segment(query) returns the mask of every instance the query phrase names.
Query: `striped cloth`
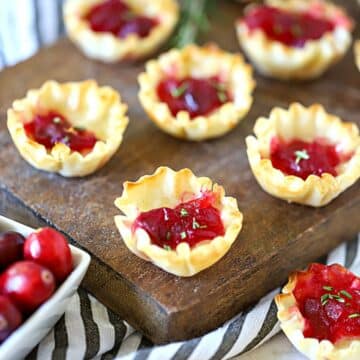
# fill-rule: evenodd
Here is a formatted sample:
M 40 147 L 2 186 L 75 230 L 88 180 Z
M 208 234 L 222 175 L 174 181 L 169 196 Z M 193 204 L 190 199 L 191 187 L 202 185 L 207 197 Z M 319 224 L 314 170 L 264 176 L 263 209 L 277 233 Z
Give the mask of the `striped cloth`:
M 156 346 L 116 315 L 83 290 L 74 295 L 65 314 L 53 329 L 33 351 L 28 357 L 28 359 L 46 360 L 51 359 L 94 359 L 108 360 L 112 359 L 131 360 L 213 360 L 228 359 L 245 353 L 259 346 L 276 334 L 280 329 L 276 316 L 276 307 L 273 298 L 281 289 L 276 289 L 263 298 L 254 306 L 236 316 L 221 327 L 201 337 L 183 342 L 179 342 L 161 346 Z M 338 263 L 344 265 L 360 276 L 360 236 L 356 240 L 340 246 L 330 253 L 325 261 L 327 264 Z
M 40 47 L 51 44 L 64 34 L 64 26 L 62 20 L 62 4 L 64 0 L 0 0 L 0 69 L 4 67 L 13 65 L 33 55 Z

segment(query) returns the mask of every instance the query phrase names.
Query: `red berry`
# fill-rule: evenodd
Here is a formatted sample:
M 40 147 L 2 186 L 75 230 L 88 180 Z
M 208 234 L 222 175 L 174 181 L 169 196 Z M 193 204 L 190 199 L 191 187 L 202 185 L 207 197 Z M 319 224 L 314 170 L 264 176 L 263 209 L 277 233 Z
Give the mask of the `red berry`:
M 16 232 L 8 231 L 10 232 L 6 232 L 0 233 L 0 268 L 4 268 L 14 262 L 22 259 L 23 255 L 23 246 L 25 239 L 22 235 Z
M 52 228 L 43 228 L 31 234 L 26 238 L 24 246 L 24 256 L 26 260 L 32 260 L 50 269 L 58 282 L 62 282 L 71 272 L 73 268 L 72 257 L 70 248 L 64 236 Z
M 22 316 L 20 312 L 10 300 L 6 297 L 0 295 L 0 343 L 6 339 L 22 322 Z
M 30 313 L 36 309 L 52 295 L 55 289 L 55 279 L 52 273 L 46 268 L 31 261 L 19 261 L 10 266 L 0 275 L 0 293 L 10 298 L 15 305 L 22 311 L 26 313 Z

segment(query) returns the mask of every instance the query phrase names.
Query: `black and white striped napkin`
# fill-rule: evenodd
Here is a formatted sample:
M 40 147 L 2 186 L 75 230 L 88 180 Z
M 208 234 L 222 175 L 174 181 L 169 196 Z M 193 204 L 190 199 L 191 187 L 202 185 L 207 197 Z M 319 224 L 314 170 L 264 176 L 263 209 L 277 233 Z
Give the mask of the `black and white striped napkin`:
M 259 346 L 276 334 L 280 329 L 276 316 L 276 307 L 273 298 L 281 289 L 276 289 L 263 298 L 254 306 L 239 314 L 219 328 L 201 337 L 183 342 L 178 342 L 161 346 L 154 345 L 137 331 L 83 290 L 74 295 L 65 314 L 53 329 L 33 351 L 27 359 L 47 360 L 52 359 L 97 359 L 106 360 L 110 359 L 129 360 L 213 360 L 228 359 L 245 353 Z M 357 240 L 341 245 L 329 254 L 326 260 L 327 264 L 338 263 L 343 265 L 360 276 L 360 234 Z

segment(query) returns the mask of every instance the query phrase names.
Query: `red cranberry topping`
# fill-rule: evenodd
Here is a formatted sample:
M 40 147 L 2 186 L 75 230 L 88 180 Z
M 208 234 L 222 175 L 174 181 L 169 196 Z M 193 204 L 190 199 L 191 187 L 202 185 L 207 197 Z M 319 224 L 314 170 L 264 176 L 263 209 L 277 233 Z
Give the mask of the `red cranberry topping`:
M 70 248 L 64 236 L 52 228 L 43 228 L 29 235 L 26 239 L 24 246 L 24 256 L 26 260 L 31 260 L 48 268 L 54 275 L 58 282 L 62 282 L 71 272 L 73 268 L 72 258 Z
M 23 246 L 25 239 L 22 235 L 16 232 L 9 231 L 9 232 L 0 233 L 0 269 L 5 267 L 14 262 L 22 259 L 23 255 Z
M 26 313 L 30 313 L 35 310 L 51 296 L 55 289 L 55 279 L 52 273 L 46 268 L 31 261 L 19 261 L 8 267 L 6 271 L 1 274 L 0 279 L 0 293 L 10 298 L 15 305 L 22 311 Z
M 309 12 L 295 13 L 271 6 L 264 5 L 252 8 L 244 18 L 243 20 L 251 32 L 252 30 L 260 29 L 265 33 L 268 38 L 282 43 L 288 46 L 299 47 L 303 47 L 307 41 L 320 39 L 325 33 L 333 31 L 336 26 L 334 22 L 322 17 Z
M 181 203 L 173 209 L 164 207 L 141 213 L 137 218 L 133 226 L 134 231 L 138 228 L 144 229 L 149 235 L 153 243 L 168 250 L 175 249 L 180 242 L 187 242 L 192 247 L 204 240 L 210 240 L 218 236 L 224 235 L 225 231 L 218 209 L 214 207 L 215 198 L 213 193 L 205 192 L 201 197 L 185 202 Z
M 347 158 L 338 152 L 335 145 L 327 144 L 323 139 L 317 139 L 310 143 L 300 140 L 295 139 L 289 142 L 283 141 L 276 137 L 271 140 L 270 157 L 273 167 L 274 167 L 280 170 L 285 174 L 298 176 L 305 180 L 311 174 L 319 176 L 325 173 L 328 173 L 334 176 L 338 176 L 336 168 L 340 163 L 347 160 Z
M 202 115 L 207 115 L 215 110 L 227 102 L 231 101 L 231 97 L 224 84 L 216 77 L 199 79 L 188 77 L 181 80 L 174 78 L 169 78 L 162 81 L 158 84 L 157 93 L 160 100 L 168 105 L 171 112 L 174 116 L 180 111 L 187 111 L 190 115 L 191 119 Z
M 31 122 L 24 124 L 24 128 L 27 135 L 35 141 L 45 146 L 49 151 L 57 143 L 63 143 L 70 147 L 71 150 L 83 153 L 91 150 L 95 146 L 97 139 L 93 133 L 85 129 L 74 127 L 67 121 L 65 117 L 60 114 L 53 111 L 51 111 L 46 114 L 40 115 L 36 115 Z
M 359 339 L 360 335 L 360 279 L 349 271 L 337 264 L 329 266 L 318 264 L 312 264 L 307 272 L 298 274 L 296 285 L 293 292 L 301 313 L 305 319 L 305 327 L 303 331 L 304 336 L 322 340 L 326 339 L 334 343 L 343 339 L 350 339 L 355 338 Z
M 134 13 L 126 3 L 121 0 L 106 0 L 91 8 L 89 12 L 85 15 L 85 20 L 89 22 L 91 29 L 96 32 L 108 32 L 120 38 L 124 38 L 131 34 L 137 34 L 140 38 L 147 37 L 153 28 L 158 25 L 158 20 L 144 16 L 139 16 Z
M 22 317 L 20 312 L 10 300 L 6 297 L 0 295 L 0 345 L 22 322 Z

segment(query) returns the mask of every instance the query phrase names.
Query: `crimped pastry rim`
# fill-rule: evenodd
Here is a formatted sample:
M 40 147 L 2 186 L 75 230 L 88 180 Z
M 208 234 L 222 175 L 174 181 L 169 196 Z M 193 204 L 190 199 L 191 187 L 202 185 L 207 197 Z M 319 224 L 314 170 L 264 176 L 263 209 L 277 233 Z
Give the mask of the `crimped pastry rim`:
M 304 337 L 303 333 L 304 327 L 304 319 L 297 305 L 296 300 L 293 294 L 296 284 L 298 275 L 305 273 L 309 270 L 303 271 L 294 271 L 289 277 L 288 283 L 282 288 L 282 293 L 275 296 L 275 301 L 278 309 L 277 316 L 281 327 L 287 337 L 290 341 L 297 349 L 308 357 L 313 360 L 357 360 L 360 356 L 360 340 L 343 340 L 338 344 L 334 344 L 327 340 L 320 341 L 315 338 Z
M 21 156 L 34 167 L 41 170 L 58 173 L 66 177 L 77 177 L 89 175 L 104 165 L 118 149 L 122 141 L 124 133 L 128 124 L 128 119 L 126 115 L 127 105 L 121 102 L 120 95 L 113 89 L 107 86 L 101 87 L 93 80 L 88 80 L 81 82 L 72 82 L 60 83 L 53 80 L 47 80 L 40 88 L 29 90 L 24 98 L 14 101 L 12 107 L 8 111 L 7 125 L 12 139 Z M 33 140 L 26 135 L 23 124 L 39 111 L 58 111 L 63 114 L 71 107 L 72 113 L 81 112 L 84 125 L 89 121 L 83 113 L 84 109 L 82 102 L 87 96 L 91 96 L 101 104 L 106 114 L 105 120 L 99 115 L 97 121 L 102 123 L 102 132 L 108 132 L 107 136 L 103 136 L 87 154 L 83 155 L 78 152 L 71 151 L 69 147 L 62 143 L 58 143 L 49 151 L 42 145 Z M 61 103 L 61 110 L 52 105 L 58 101 L 58 107 Z M 92 127 L 97 127 L 93 119 Z M 96 129 L 91 130 L 96 133 Z
M 260 117 L 256 121 L 254 128 L 255 135 L 246 137 L 247 154 L 251 169 L 260 186 L 271 195 L 287 201 L 317 207 L 326 205 L 360 178 L 360 143 L 359 130 L 356 124 L 342 122 L 340 118 L 329 114 L 320 104 L 315 104 L 307 108 L 298 103 L 292 103 L 288 109 L 274 108 L 271 112 L 269 118 Z M 351 159 L 343 164 L 339 175 L 335 177 L 325 172 L 321 177 L 312 174 L 305 180 L 293 175 L 287 175 L 272 166 L 271 160 L 262 152 L 269 150 L 271 138 L 279 135 L 280 121 L 283 126 L 281 137 L 282 139 L 286 133 L 295 132 L 295 136 L 287 136 L 286 139 L 297 137 L 307 140 L 311 140 L 318 136 L 316 132 L 320 132 L 322 137 L 333 143 L 338 143 L 332 138 L 328 138 L 331 134 L 330 127 L 335 129 L 344 136 L 343 141 L 344 151 L 354 153 Z M 307 123 L 300 123 L 304 117 Z M 335 133 L 331 135 L 340 137 Z
M 249 32 L 247 27 L 241 20 L 236 22 L 236 27 L 238 39 L 244 50 L 259 71 L 264 75 L 284 80 L 306 80 L 315 78 L 320 76 L 333 64 L 340 60 L 351 45 L 351 32 L 352 24 L 351 20 L 340 7 L 336 6 L 329 2 L 324 0 L 311 0 L 307 3 L 322 3 L 329 13 L 340 13 L 348 19 L 349 23 L 348 27 L 338 25 L 332 32 L 327 32 L 319 40 L 308 40 L 303 48 L 292 47 L 271 39 L 260 29 Z M 279 0 L 268 0 L 264 3 L 291 10 L 305 3 L 301 0 L 290 0 L 286 2 Z M 249 8 L 255 5 L 248 5 Z
M 180 49 L 173 49 L 163 54 L 156 60 L 147 61 L 145 72 L 141 73 L 138 78 L 140 89 L 138 97 L 143 107 L 150 118 L 159 128 L 171 135 L 179 138 L 194 141 L 200 141 L 221 136 L 232 130 L 245 116 L 249 111 L 253 101 L 252 93 L 255 86 L 255 81 L 252 75 L 252 67 L 245 62 L 241 54 L 232 54 L 222 50 L 212 43 L 201 47 L 193 44 Z M 199 116 L 191 119 L 187 111 L 179 111 L 176 116 L 172 115 L 167 104 L 160 101 L 156 93 L 156 85 L 171 72 L 172 67 L 177 66 L 184 69 L 179 77 L 183 77 L 193 72 L 194 59 L 204 59 L 202 72 L 207 71 L 207 64 L 204 60 L 211 61 L 220 68 L 221 61 L 230 64 L 226 75 L 231 83 L 233 92 L 238 92 L 236 100 L 225 103 L 207 116 Z M 235 78 L 241 78 L 241 85 L 236 86 Z M 202 77 L 192 73 L 192 76 L 201 78 Z
M 235 198 L 225 196 L 224 188 L 214 183 L 207 177 L 196 177 L 190 169 L 185 168 L 177 172 L 167 167 L 159 167 L 153 174 L 143 176 L 134 182 L 125 182 L 122 196 L 115 200 L 115 206 L 126 215 L 115 215 L 115 222 L 124 242 L 131 252 L 145 260 L 149 261 L 164 270 L 175 275 L 185 277 L 192 276 L 214 264 L 227 253 L 237 237 L 242 227 L 243 214 L 239 211 Z M 176 250 L 166 250 L 156 244 L 152 244 L 150 239 L 145 230 L 139 229 L 133 233 L 132 225 L 139 213 L 154 208 L 164 206 L 174 206 L 182 200 L 181 198 L 189 187 L 194 188 L 211 190 L 217 195 L 222 219 L 225 229 L 225 235 L 216 237 L 210 241 L 203 241 L 192 248 L 185 242 L 178 244 Z M 133 199 L 144 187 L 149 186 L 158 197 L 164 196 L 164 201 L 155 207 L 144 207 L 141 196 L 137 201 L 142 208 L 137 208 Z M 146 187 L 147 201 L 152 194 L 150 190 Z
M 139 13 L 146 13 L 143 7 L 148 6 L 151 13 L 153 12 L 154 3 L 158 8 L 159 12 L 155 15 L 162 18 L 160 23 L 155 26 L 147 37 L 141 38 L 136 34 L 132 34 L 123 39 L 119 39 L 111 33 L 98 33 L 93 31 L 84 19 L 81 18 L 92 6 L 101 2 L 103 0 L 67 0 L 63 7 L 64 21 L 69 38 L 89 57 L 106 62 L 115 62 L 128 59 L 134 60 L 143 58 L 155 51 L 171 34 L 179 18 L 179 7 L 176 0 L 151 0 L 151 2 L 132 0 L 124 0 L 128 3 L 134 2 Z

